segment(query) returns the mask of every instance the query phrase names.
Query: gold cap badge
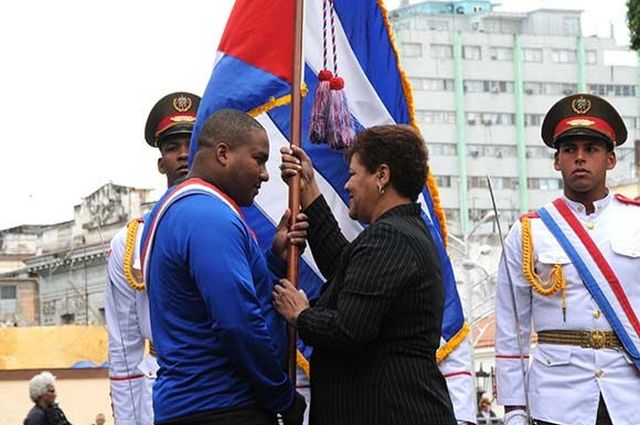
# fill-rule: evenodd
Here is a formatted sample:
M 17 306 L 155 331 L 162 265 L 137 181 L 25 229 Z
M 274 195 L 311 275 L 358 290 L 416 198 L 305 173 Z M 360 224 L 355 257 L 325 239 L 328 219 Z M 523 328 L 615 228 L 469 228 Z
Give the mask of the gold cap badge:
M 582 115 L 588 113 L 591 109 L 592 105 L 591 101 L 583 96 L 580 96 L 572 100 L 571 105 L 572 110 L 577 114 Z
M 192 105 L 192 100 L 184 95 L 181 95 L 173 99 L 172 104 L 173 108 L 178 112 L 185 112 L 191 109 Z

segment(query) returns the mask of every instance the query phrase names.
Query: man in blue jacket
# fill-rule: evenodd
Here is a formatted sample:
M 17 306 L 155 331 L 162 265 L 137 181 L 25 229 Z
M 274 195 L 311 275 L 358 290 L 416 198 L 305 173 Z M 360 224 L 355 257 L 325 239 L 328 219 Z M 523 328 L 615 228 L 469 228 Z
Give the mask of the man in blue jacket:
M 251 206 L 263 182 L 269 179 L 266 165 L 269 155 L 269 142 L 264 128 L 254 119 L 242 112 L 228 109 L 215 112 L 207 121 L 199 137 L 199 142 L 190 173 L 184 182 L 170 189 L 155 206 L 142 237 L 142 261 L 150 299 L 152 332 L 160 367 L 153 397 L 156 424 L 205 424 L 272 425 L 276 423 L 276 414 L 282 414 L 286 424 L 301 424 L 305 400 L 296 392 L 286 373 L 286 324 L 272 307 L 271 292 L 276 279 L 284 275 L 286 252 L 289 243 L 304 246 L 308 224 L 304 215 L 298 216 L 298 223 L 291 229 L 286 228 L 290 214 L 286 211 L 276 231 L 271 249 L 263 254 L 239 207 Z

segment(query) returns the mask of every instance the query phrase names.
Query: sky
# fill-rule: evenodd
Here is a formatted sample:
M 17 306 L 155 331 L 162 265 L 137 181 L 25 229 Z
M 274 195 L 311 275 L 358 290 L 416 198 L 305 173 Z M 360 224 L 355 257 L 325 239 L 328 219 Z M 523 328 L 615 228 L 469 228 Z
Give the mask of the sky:
M 160 196 L 167 182 L 156 170 L 157 150 L 149 148 L 142 136 L 149 110 L 159 98 L 170 92 L 183 90 L 202 95 L 209 78 L 219 40 L 234 0 L 95 0 L 21 0 L 5 2 L 0 19 L 0 124 L 3 130 L 0 134 L 0 229 L 25 224 L 47 224 L 73 219 L 73 206 L 107 182 L 152 189 Z M 608 36 L 610 23 L 615 23 L 617 44 L 627 44 L 628 34 L 625 26 L 626 0 L 501 0 L 499 11 L 525 11 L 540 8 L 583 9 L 583 33 Z M 386 0 L 390 9 L 399 6 L 399 0 Z

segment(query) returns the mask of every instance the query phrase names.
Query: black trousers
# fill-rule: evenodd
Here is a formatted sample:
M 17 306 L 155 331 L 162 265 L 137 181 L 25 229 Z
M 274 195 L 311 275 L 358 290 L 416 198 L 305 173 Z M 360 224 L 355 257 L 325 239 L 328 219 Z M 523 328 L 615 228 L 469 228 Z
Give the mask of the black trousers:
M 606 406 L 601 395 L 600 397 L 599 404 L 598 408 L 597 415 L 596 425 L 613 425 Z M 534 425 L 554 425 L 553 423 L 537 420 L 533 420 Z
M 270 414 L 256 407 L 241 407 L 239 408 L 222 409 L 211 411 L 198 413 L 169 421 L 155 422 L 155 425 L 278 425 L 275 415 Z

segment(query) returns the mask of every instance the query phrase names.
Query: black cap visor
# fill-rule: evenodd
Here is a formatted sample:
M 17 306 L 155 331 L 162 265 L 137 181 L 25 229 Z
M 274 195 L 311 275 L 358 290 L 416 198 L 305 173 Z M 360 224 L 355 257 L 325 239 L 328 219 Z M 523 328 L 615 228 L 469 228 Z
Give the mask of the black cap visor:
M 585 137 L 596 138 L 602 140 L 606 143 L 609 148 L 614 148 L 615 146 L 614 142 L 607 136 L 595 130 L 588 128 L 580 127 L 582 128 L 573 128 L 566 131 L 554 139 L 553 147 L 557 149 L 562 142 L 566 139 L 570 137 Z

